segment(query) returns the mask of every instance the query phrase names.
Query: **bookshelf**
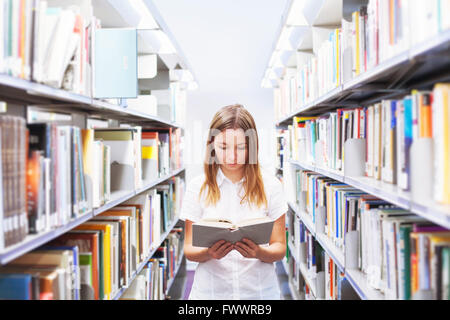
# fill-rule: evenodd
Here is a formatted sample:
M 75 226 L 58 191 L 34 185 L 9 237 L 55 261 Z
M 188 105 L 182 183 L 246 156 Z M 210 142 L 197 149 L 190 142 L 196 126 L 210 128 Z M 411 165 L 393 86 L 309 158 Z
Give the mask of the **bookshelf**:
M 303 7 L 299 8 L 297 1 L 288 1 L 278 34 L 279 42 L 274 45 L 273 52 L 262 81 L 262 87 L 274 88 L 275 120 L 275 126 L 280 130 L 286 130 L 284 135 L 290 139 L 291 131 L 295 117 L 321 117 L 340 108 L 347 109 L 366 107 L 390 99 L 402 99 L 411 94 L 411 90 L 432 90 L 434 83 L 450 82 L 450 27 L 446 26 L 418 41 L 413 40 L 398 47 L 386 54 L 390 49 L 378 47 L 379 51 L 384 50 L 385 57 L 373 65 L 365 65 L 366 69 L 347 78 L 341 74 L 333 84 L 320 94 L 309 87 L 312 93 L 306 100 L 301 100 L 303 82 L 298 82 L 298 88 L 288 83 L 299 74 L 304 62 L 303 55 L 318 57 L 321 53 L 317 50 L 327 39 L 313 36 L 315 28 L 330 27 L 334 29 L 344 27 L 344 19 L 352 21 L 351 12 L 358 11 L 361 6 L 376 3 L 381 6 L 378 1 L 311 1 L 303 1 Z M 297 159 L 298 153 L 293 156 L 289 155 L 289 139 L 282 153 L 277 156 L 284 159 L 283 180 L 291 211 L 295 214 L 341 271 L 360 299 L 377 300 L 390 299 L 388 294 L 392 294 L 392 290 L 386 293 L 382 290 L 374 289 L 365 273 L 347 265 L 345 247 L 341 251 L 326 234 L 317 232 L 311 215 L 301 210 L 292 198 L 296 191 L 295 178 L 286 179 L 295 169 L 307 170 L 345 184 L 419 216 L 439 226 L 450 229 L 450 205 L 439 203 L 431 199 L 416 199 L 411 189 L 405 190 L 398 185 L 371 177 L 344 173 L 344 162 L 341 171 Z M 293 29 L 290 39 L 290 45 L 282 44 L 280 35 L 288 28 Z M 426 289 L 421 289 L 413 299 L 427 299 L 431 297 Z M 303 16 L 299 23 L 287 23 L 293 14 L 294 7 L 298 17 Z M 311 283 L 301 264 L 299 269 L 306 282 Z M 345 69 L 349 61 L 341 60 L 341 68 Z M 421 26 L 422 21 L 415 21 L 416 27 Z M 295 152 L 307 152 L 299 147 Z M 448 16 L 442 15 L 443 19 L 448 23 Z M 287 94 L 278 93 L 283 89 Z M 319 82 L 319 90 L 324 87 Z M 291 259 L 295 257 L 291 249 Z M 306 86 L 312 86 L 310 81 Z M 317 158 L 317 153 L 311 156 Z M 331 11 L 332 6 L 337 10 Z M 433 14 L 440 14 L 438 10 Z
M 176 221 L 171 222 L 171 223 L 167 231 L 163 234 L 161 236 L 159 243 L 154 243 L 151 251 L 147 258 L 141 263 L 137 269 L 133 274 L 130 280 L 130 284 L 142 270 L 154 254 L 159 247 L 167 237 L 171 230 L 175 227 L 178 222 L 178 219 L 174 220 Z M 123 286 L 114 296 L 112 300 L 119 300 L 127 288 Z M 183 255 L 180 259 L 180 262 L 183 258 Z M 178 263 L 178 267 L 180 266 L 180 263 Z M 169 284 L 167 288 L 170 288 Z M 168 291 L 167 289 L 166 293 L 166 295 Z M 177 269 L 178 272 L 178 268 Z
M 370 95 L 377 91 L 369 85 L 373 85 L 382 80 L 383 85 L 378 87 L 380 91 L 393 85 L 392 76 L 400 70 L 414 68 L 419 69 L 416 62 L 431 59 L 443 59 L 443 64 L 448 63 L 448 58 L 445 58 L 445 53 L 449 51 L 450 33 L 450 29 L 422 43 L 415 45 L 410 49 L 395 56 L 383 62 L 350 80 L 329 91 L 312 102 L 308 103 L 282 118 L 276 120 L 276 125 L 280 127 L 285 126 L 292 122 L 292 118 L 299 115 L 323 113 L 327 110 L 331 110 L 336 108 L 336 106 L 353 106 L 366 105 L 378 100 L 383 100 L 380 97 L 374 98 L 373 97 L 361 99 L 361 96 L 353 100 L 351 96 L 356 92 L 368 94 Z M 432 66 L 427 66 L 426 74 L 438 73 L 441 69 L 443 65 L 438 62 Z M 401 89 L 393 89 L 388 94 L 396 96 L 403 95 L 409 90 Z M 449 74 L 444 74 L 443 77 L 448 78 Z M 415 84 L 409 84 L 410 87 L 415 87 Z M 417 73 L 425 71 L 417 70 Z M 433 82 L 436 82 L 438 78 L 435 78 Z
M 52 230 L 43 234 L 32 235 L 28 235 L 25 241 L 6 248 L 3 252 L 0 252 L 0 264 L 4 265 L 18 257 L 37 248 L 67 232 L 87 221 L 93 217 L 98 215 L 124 202 L 145 191 L 150 189 L 167 180 L 185 171 L 183 168 L 176 171 L 172 174 L 162 178 L 137 191 L 128 192 L 126 191 L 118 191 L 112 194 L 112 200 L 106 204 L 73 220 L 63 227 Z
M 447 228 L 450 228 L 450 206 L 431 203 L 428 205 L 418 203 L 412 199 L 410 192 L 404 191 L 395 185 L 368 177 L 347 177 L 340 173 L 334 170 L 325 169 L 309 164 L 304 164 L 294 160 L 288 160 L 292 165 L 316 172 L 359 189 L 368 193 L 376 195 L 380 198 L 397 205 L 403 208 L 411 211 Z
M 181 267 L 184 257 L 184 249 L 179 259 L 176 263 L 176 268 L 175 268 L 173 277 L 168 281 L 166 290 L 165 295 L 168 296 L 171 288 L 174 283 L 179 271 L 180 271 Z
M 301 297 L 297 290 L 295 288 L 292 282 L 293 281 L 288 281 L 288 283 L 289 291 L 293 300 L 301 300 Z M 288 276 L 289 274 L 289 268 L 288 263 L 286 258 L 285 256 L 281 262 L 281 266 L 283 267 L 284 271 Z
M 139 61 L 141 55 L 153 55 L 157 64 L 144 67 L 154 69 L 154 79 L 138 79 L 138 74 L 129 81 L 138 83 L 136 95 L 140 95 L 143 91 L 164 90 L 175 97 L 168 105 L 157 104 L 155 111 L 146 105 L 136 109 L 126 104 L 129 97 L 117 97 L 113 92 L 111 99 L 101 98 L 94 98 L 94 79 L 96 75 L 93 69 L 83 74 L 86 87 L 91 86 L 85 93 L 79 93 L 74 89 L 70 91 L 36 81 L 34 75 L 20 77 L 6 69 L 2 62 L 4 52 L 0 50 L 0 101 L 8 103 L 5 114 L 28 119 L 30 112 L 37 111 L 45 113 L 70 116 L 65 120 L 52 120 L 50 116 L 47 121 L 59 126 L 71 126 L 86 130 L 90 119 L 107 121 L 107 128 L 120 128 L 137 126 L 154 130 L 177 130 L 184 136 L 184 115 L 185 101 L 176 98 L 176 94 L 192 89 L 192 84 L 197 85 L 193 71 L 173 36 L 151 1 L 139 2 L 147 9 L 139 11 L 135 8 L 136 3 L 99 0 L 80 2 L 75 1 L 71 4 L 83 6 L 82 14 L 92 13 L 89 18 L 102 20 L 102 28 L 135 30 L 137 43 L 135 55 Z M 181 158 L 166 158 L 169 170 L 161 169 L 157 179 L 143 180 L 141 186 L 124 190 L 111 190 L 110 199 L 97 207 L 91 207 L 83 214 L 71 219 L 61 226 L 53 227 L 48 231 L 28 235 L 20 242 L 0 250 L 0 266 L 5 266 L 12 261 L 56 239 L 93 218 L 146 192 L 154 190 L 175 177 L 184 180 L 185 170 L 178 148 L 175 154 Z M 167 223 L 166 232 L 160 235 L 159 243 L 151 243 L 150 252 L 128 280 L 130 285 L 178 223 L 177 217 L 179 213 L 175 211 L 175 219 Z M 176 49 L 171 52 L 160 52 L 158 46 L 164 37 Z M 48 0 L 49 7 L 54 7 L 70 5 L 70 1 Z M 111 299 L 120 299 L 127 288 L 119 286 L 119 291 L 112 293 Z M 90 50 L 95 48 L 91 37 L 83 39 Z M 187 73 L 192 77 L 181 80 L 175 76 L 180 73 Z M 93 67 L 95 60 L 93 51 L 92 58 L 87 58 Z M 143 34 L 148 31 L 159 36 L 153 37 Z M 150 18 L 155 19 L 155 25 L 149 26 Z M 183 255 L 178 262 L 175 276 L 179 269 Z M 94 23 L 87 19 L 90 29 Z M 134 146 L 136 151 L 145 145 Z M 127 68 L 134 63 L 126 61 Z M 171 139 L 171 145 L 179 142 Z M 29 41 L 32 36 L 28 35 L 25 41 Z M 0 1 L 2 7 L 7 1 Z M 71 8 L 65 11 L 76 10 Z M 88 27 L 86 23 L 86 34 Z

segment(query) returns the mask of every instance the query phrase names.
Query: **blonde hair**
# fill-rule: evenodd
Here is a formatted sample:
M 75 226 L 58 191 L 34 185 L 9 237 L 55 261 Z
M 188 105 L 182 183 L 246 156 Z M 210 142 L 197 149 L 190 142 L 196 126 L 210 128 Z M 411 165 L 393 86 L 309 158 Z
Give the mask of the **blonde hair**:
M 246 140 L 247 157 L 244 167 L 244 180 L 243 184 L 245 193 L 241 200 L 241 204 L 245 202 L 255 205 L 259 208 L 263 205 L 267 208 L 267 200 L 259 164 L 258 157 L 259 146 L 258 143 L 258 136 L 254 120 L 250 113 L 241 105 L 237 104 L 224 107 L 217 112 L 213 118 L 210 127 L 206 144 L 207 149 L 204 166 L 205 180 L 200 190 L 199 197 L 207 189 L 205 201 L 206 205 L 214 205 L 220 200 L 220 191 L 216 179 L 217 174 L 220 167 L 217 161 L 216 154 L 214 148 L 214 139 L 217 134 L 228 129 L 241 129 L 245 132 Z

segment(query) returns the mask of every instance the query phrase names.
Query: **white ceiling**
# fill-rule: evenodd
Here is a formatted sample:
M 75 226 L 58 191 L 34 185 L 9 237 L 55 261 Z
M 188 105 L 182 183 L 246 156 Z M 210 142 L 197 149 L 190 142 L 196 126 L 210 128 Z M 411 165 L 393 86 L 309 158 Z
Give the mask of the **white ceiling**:
M 203 92 L 227 92 L 258 91 L 268 61 L 275 41 L 287 0 L 152 0 L 154 4 L 188 60 Z

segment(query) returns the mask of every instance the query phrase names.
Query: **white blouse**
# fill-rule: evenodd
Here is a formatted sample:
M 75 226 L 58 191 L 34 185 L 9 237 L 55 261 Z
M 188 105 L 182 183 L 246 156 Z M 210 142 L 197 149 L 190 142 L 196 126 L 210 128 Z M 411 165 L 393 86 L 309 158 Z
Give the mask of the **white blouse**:
M 280 299 L 280 291 L 275 270 L 275 263 L 266 263 L 254 258 L 245 258 L 237 250 L 233 250 L 220 260 L 214 259 L 197 264 L 193 285 L 189 299 L 197 299 L 206 300 L 211 299 L 232 300 L 255 300 L 259 299 L 276 300 Z M 216 179 L 221 193 L 220 199 L 215 206 L 205 207 L 203 200 L 206 192 L 203 193 L 203 199 L 199 200 L 200 189 L 205 179 L 204 175 L 197 176 L 188 183 L 182 205 L 180 219 L 195 222 L 204 218 L 226 219 L 236 223 L 241 220 L 268 216 L 274 220 L 286 213 L 288 209 L 281 182 L 274 176 L 263 172 L 262 176 L 268 204 L 267 211 L 264 206 L 258 209 L 247 204 L 240 205 L 240 201 L 244 193 L 242 184 L 243 180 L 233 184 L 219 169 Z

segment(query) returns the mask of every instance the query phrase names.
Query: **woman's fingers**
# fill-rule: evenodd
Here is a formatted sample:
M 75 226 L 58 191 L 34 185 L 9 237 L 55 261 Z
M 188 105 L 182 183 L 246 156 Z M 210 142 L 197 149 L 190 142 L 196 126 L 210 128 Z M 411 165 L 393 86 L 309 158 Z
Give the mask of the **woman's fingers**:
M 235 245 L 235 248 L 245 257 L 247 257 L 249 254 L 250 248 L 241 242 L 237 242 Z
M 224 253 L 232 244 L 228 242 L 223 243 L 219 248 L 218 248 L 216 252 L 220 254 Z
M 214 244 L 213 245 L 211 248 L 213 251 L 217 251 L 219 247 L 223 245 L 225 242 L 225 240 L 220 240 L 218 241 Z
M 246 257 L 247 256 L 247 252 L 243 249 L 240 247 L 236 245 L 235 248 L 243 257 Z
M 257 248 L 257 245 L 252 241 L 248 239 L 244 238 L 243 240 L 242 238 L 243 243 L 244 243 L 249 247 L 254 250 L 255 249 Z

